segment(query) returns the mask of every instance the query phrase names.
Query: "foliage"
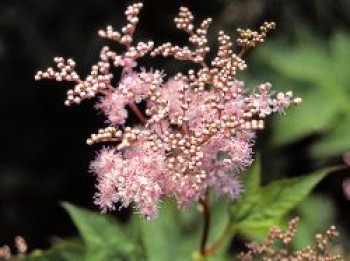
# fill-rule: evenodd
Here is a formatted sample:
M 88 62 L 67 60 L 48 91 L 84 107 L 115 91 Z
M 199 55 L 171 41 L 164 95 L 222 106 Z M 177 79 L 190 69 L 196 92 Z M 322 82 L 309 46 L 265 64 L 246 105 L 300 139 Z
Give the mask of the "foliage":
M 291 85 L 297 87 L 296 91 L 303 99 L 303 110 L 297 110 L 293 109 L 288 112 L 288 117 L 280 117 L 275 121 L 274 132 L 274 141 L 278 144 L 290 143 L 313 134 L 320 134 L 321 138 L 315 143 L 311 150 L 312 155 L 317 158 L 323 158 L 338 155 L 350 149 L 350 133 L 348 130 L 350 126 L 350 73 L 348 63 L 350 56 L 350 35 L 343 32 L 337 32 L 330 41 L 328 46 L 321 45 L 321 42 L 307 33 L 302 35 L 300 43 L 291 48 L 288 46 L 281 47 L 281 41 L 277 41 L 258 51 L 258 57 L 263 64 L 267 65 L 275 70 L 276 84 L 290 88 Z
M 233 230 L 239 233 L 253 237 L 258 237 L 265 236 L 269 230 L 274 225 L 279 224 L 282 218 L 309 194 L 316 184 L 324 178 L 328 171 L 326 170 L 320 170 L 308 175 L 295 178 L 289 178 L 280 180 L 273 182 L 266 186 L 260 186 L 260 171 L 259 162 L 257 162 L 253 168 L 247 173 L 246 178 L 247 189 L 241 200 L 237 203 L 233 205 L 230 212 L 232 225 L 232 230 Z
M 312 245 L 314 239 L 314 235 L 320 231 L 326 230 L 333 221 L 335 217 L 334 203 L 327 197 L 319 195 L 311 195 L 298 206 L 295 211 L 298 216 L 302 217 L 298 226 L 298 231 L 294 238 L 293 245 L 295 249 L 300 249 L 307 245 Z M 322 215 L 318 214 L 322 212 Z

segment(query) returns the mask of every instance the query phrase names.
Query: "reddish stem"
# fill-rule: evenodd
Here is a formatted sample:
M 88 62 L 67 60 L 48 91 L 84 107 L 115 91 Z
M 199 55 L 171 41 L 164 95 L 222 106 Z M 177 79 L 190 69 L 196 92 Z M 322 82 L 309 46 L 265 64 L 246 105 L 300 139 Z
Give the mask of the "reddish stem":
M 135 103 L 129 103 L 128 106 L 130 107 L 137 117 L 141 122 L 144 126 L 147 122 L 147 120 L 138 108 Z
M 206 246 L 209 234 L 210 226 L 210 210 L 209 205 L 207 199 L 207 197 L 204 197 L 199 199 L 199 203 L 202 207 L 203 209 L 202 208 L 204 222 L 200 248 L 200 252 L 203 257 L 206 255 Z

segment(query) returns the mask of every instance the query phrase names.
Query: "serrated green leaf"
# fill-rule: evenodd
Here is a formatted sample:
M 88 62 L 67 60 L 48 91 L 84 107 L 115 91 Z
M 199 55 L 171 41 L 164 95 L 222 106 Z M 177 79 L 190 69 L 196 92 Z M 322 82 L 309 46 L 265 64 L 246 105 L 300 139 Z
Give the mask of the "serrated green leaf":
M 231 215 L 232 225 L 235 230 L 245 235 L 258 234 L 266 234 L 271 227 L 279 223 L 282 217 L 288 213 L 292 209 L 307 196 L 319 181 L 327 174 L 328 170 L 321 170 L 309 175 L 301 177 L 280 180 L 272 183 L 271 184 L 261 188 L 256 194 L 258 199 L 254 203 L 252 207 L 245 213 L 244 218 L 237 222 L 237 216 L 241 215 L 236 211 L 231 211 Z
M 134 243 L 135 241 L 131 232 L 127 227 L 123 226 L 111 217 L 107 215 L 104 215 L 80 208 L 68 203 L 64 203 L 63 205 L 71 217 L 77 228 L 87 248 L 86 254 L 84 260 L 90 261 L 121 260 L 140 260 L 136 259 L 138 252 L 137 248 Z

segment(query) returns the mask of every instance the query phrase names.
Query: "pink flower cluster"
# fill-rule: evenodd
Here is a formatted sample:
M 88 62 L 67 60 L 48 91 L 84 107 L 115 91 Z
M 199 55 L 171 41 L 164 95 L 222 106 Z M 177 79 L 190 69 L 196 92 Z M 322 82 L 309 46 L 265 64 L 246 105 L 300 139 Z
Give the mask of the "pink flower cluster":
M 242 49 L 237 55 L 231 49 L 232 43 L 229 36 L 220 31 L 218 38 L 218 51 L 216 57 L 208 64 L 206 55 L 210 50 L 206 35 L 212 19 L 205 19 L 197 29 L 192 23 L 193 16 L 187 8 L 181 7 L 179 16 L 175 18 L 176 27 L 189 33 L 189 40 L 195 48 L 174 46 L 169 42 L 153 49 L 153 42 L 133 44 L 133 36 L 142 4 L 133 4 L 125 11 L 128 23 L 119 33 L 110 26 L 99 32 L 100 36 L 118 42 L 126 47 L 125 53 L 119 56 L 107 47 L 102 48 L 99 62 L 93 66 L 91 73 L 85 80 L 81 80 L 75 70 L 75 62 L 71 59 L 56 58 L 57 69 L 49 68 L 46 72 L 37 72 L 36 79 L 56 79 L 76 82 L 75 87 L 68 92 L 67 105 L 81 102 L 81 100 L 99 96 L 96 107 L 104 113 L 110 126 L 100 130 L 88 139 L 88 143 L 109 142 L 110 146 L 102 148 L 91 165 L 92 172 L 96 174 L 97 180 L 95 202 L 104 211 L 115 209 L 117 202 L 124 208 L 133 203 L 140 213 L 149 219 L 156 218 L 159 200 L 173 197 L 181 208 L 186 208 L 206 195 L 209 190 L 234 200 L 238 198 L 244 189 L 238 177 L 252 162 L 254 140 L 256 130 L 263 129 L 265 117 L 276 111 L 282 111 L 290 105 L 300 103 L 300 98 L 293 98 L 292 92 L 272 94 L 270 83 L 261 84 L 255 93 L 249 93 L 236 77 L 237 72 L 247 67 L 242 57 L 243 53 L 253 46 L 264 41 L 267 32 L 274 27 L 274 23 L 265 23 L 260 32 L 253 32 L 254 37 L 250 37 L 245 30 L 240 29 L 241 37 L 237 41 Z M 198 64 L 201 68 L 166 79 L 162 71 L 154 70 L 138 69 L 136 60 L 150 52 L 152 56 L 158 55 L 171 56 L 179 60 L 188 60 Z M 113 86 L 111 81 L 114 76 L 110 72 L 110 66 L 124 67 L 118 85 Z M 138 118 L 139 123 L 127 127 L 128 110 Z M 144 100 L 147 108 L 143 112 L 137 104 Z

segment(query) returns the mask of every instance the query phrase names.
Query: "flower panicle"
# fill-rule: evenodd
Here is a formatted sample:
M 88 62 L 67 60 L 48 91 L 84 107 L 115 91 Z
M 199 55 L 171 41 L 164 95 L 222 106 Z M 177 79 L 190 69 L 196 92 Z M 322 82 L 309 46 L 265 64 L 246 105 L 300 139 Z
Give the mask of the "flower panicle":
M 72 81 L 76 84 L 67 94 L 66 104 L 71 105 L 97 96 L 96 108 L 105 114 L 107 126 L 86 140 L 89 145 L 101 143 L 110 144 L 99 151 L 96 158 L 91 164 L 91 171 L 97 175 L 95 202 L 104 211 L 115 209 L 117 202 L 123 207 L 133 204 L 142 215 L 149 219 L 157 217 L 158 202 L 165 198 L 175 198 L 180 208 L 186 208 L 204 196 L 210 190 L 234 200 L 238 198 L 244 190 L 244 185 L 240 180 L 240 175 L 253 161 L 253 147 L 257 131 L 264 128 L 265 118 L 275 112 L 283 111 L 291 105 L 300 103 L 302 99 L 294 97 L 292 92 L 274 94 L 269 83 L 260 84 L 255 93 L 249 93 L 245 87 L 243 82 L 237 79 L 237 72 L 247 69 L 242 52 L 236 53 L 232 50 L 233 40 L 221 30 L 218 34 L 218 51 L 212 61 L 208 61 L 207 55 L 210 51 L 207 35 L 212 20 L 209 18 L 202 21 L 198 27 L 193 26 L 194 16 L 188 8 L 182 7 L 174 20 L 176 27 L 188 33 L 190 46 L 180 47 L 171 43 L 166 43 L 154 48 L 152 41 L 133 44 L 133 38 L 142 4 L 132 4 L 125 12 L 127 23 L 119 32 L 110 26 L 98 32 L 101 37 L 120 43 L 126 48 L 124 53 L 118 54 L 106 46 L 101 49 L 99 61 L 93 66 L 90 74 L 83 81 L 75 70 L 76 63 L 71 59 L 55 58 L 56 69 L 50 68 L 45 71 L 40 71 L 35 75 L 36 80 L 49 79 L 60 81 Z M 167 56 L 171 56 L 180 61 L 187 60 L 200 65 L 200 69 L 191 69 L 187 72 L 166 78 L 164 71 L 151 69 L 138 69 L 137 60 L 147 54 Z M 266 33 L 273 27 L 273 23 L 265 23 L 258 33 L 253 33 L 248 37 L 246 32 L 241 32 L 239 38 L 259 43 L 266 37 Z M 134 124 L 127 124 L 131 112 L 139 121 Z M 121 75 L 114 75 L 111 69 L 113 67 L 122 67 Z M 119 79 L 117 84 L 112 84 L 112 79 Z M 248 49 L 242 42 L 239 46 Z M 145 106 L 139 106 L 141 100 Z

